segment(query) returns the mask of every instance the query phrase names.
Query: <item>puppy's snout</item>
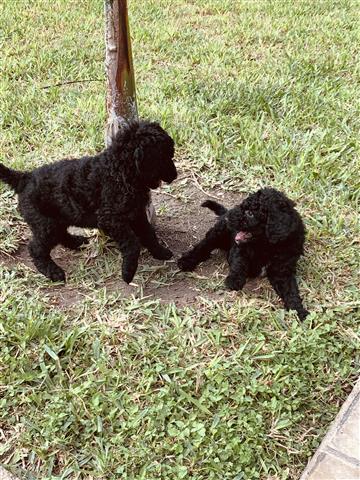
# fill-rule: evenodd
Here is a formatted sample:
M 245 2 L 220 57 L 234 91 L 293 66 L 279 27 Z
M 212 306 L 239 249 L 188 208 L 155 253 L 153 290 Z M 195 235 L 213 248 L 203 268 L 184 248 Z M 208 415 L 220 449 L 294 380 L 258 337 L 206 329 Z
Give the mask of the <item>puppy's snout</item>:
M 161 177 L 163 181 L 169 184 L 174 181 L 177 177 L 177 171 L 175 166 L 172 166 L 174 167 L 168 169 L 167 171 L 163 172 L 162 173 Z
M 165 178 L 163 179 L 165 183 L 166 182 L 168 184 L 172 183 L 177 177 L 177 174 L 175 175 L 170 178 Z

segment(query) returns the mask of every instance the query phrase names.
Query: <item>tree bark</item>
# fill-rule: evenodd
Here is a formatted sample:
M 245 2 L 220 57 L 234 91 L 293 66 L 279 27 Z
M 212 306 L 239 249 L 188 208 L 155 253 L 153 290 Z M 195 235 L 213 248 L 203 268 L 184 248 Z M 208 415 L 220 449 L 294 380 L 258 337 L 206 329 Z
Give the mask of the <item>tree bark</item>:
M 137 110 L 134 73 L 132 61 L 131 44 L 128 22 L 127 5 L 126 0 L 105 0 L 105 39 L 106 49 L 105 66 L 107 77 L 107 89 L 106 104 L 108 116 L 106 130 L 106 143 L 109 144 L 112 138 L 123 123 L 129 120 L 137 119 Z
M 105 60 L 105 66 L 107 81 L 107 92 L 106 99 L 107 119 L 105 137 L 105 142 L 108 147 L 112 139 L 117 132 L 127 121 L 136 119 L 138 118 L 136 98 L 135 80 L 132 57 L 130 33 L 128 19 L 127 4 L 127 0 L 105 0 L 104 4 L 105 16 L 105 45 L 106 49 Z M 153 222 L 154 216 L 154 209 L 150 200 L 147 210 L 149 220 Z

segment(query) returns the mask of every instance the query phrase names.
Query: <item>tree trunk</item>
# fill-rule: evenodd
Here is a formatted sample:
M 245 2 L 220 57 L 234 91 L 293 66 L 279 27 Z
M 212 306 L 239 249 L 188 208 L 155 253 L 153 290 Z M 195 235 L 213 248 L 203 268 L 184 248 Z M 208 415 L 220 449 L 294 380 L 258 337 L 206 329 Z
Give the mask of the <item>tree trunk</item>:
M 130 33 L 128 21 L 127 4 L 127 0 L 105 0 L 104 4 L 105 12 L 105 42 L 106 48 L 105 63 L 105 67 L 107 79 L 107 93 L 106 97 L 107 117 L 105 140 L 107 146 L 110 144 L 113 137 L 126 121 L 138 119 L 137 108 L 134 72 L 132 58 Z M 154 209 L 150 200 L 147 210 L 148 217 L 151 222 L 154 218 Z

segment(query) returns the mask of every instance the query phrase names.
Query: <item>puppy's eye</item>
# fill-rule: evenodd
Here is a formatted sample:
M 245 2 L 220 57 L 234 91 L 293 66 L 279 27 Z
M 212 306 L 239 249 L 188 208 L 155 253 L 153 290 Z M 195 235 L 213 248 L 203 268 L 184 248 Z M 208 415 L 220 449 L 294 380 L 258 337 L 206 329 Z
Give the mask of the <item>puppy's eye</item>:
M 246 217 L 251 218 L 255 217 L 254 216 L 254 215 L 250 210 L 246 210 L 245 213 Z

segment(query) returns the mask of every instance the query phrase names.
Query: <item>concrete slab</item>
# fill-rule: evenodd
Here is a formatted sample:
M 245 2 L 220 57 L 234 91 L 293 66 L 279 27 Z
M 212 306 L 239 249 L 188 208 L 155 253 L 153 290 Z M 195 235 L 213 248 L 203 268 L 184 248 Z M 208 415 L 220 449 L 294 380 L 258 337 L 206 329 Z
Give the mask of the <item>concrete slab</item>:
M 332 456 L 328 454 L 323 453 L 318 456 L 318 463 L 314 469 L 307 478 L 309 480 L 328 480 L 332 479 L 341 480 L 358 480 L 360 471 L 359 468 L 355 466 L 342 461 L 338 458 Z
M 350 395 L 343 405 L 340 411 L 320 446 L 306 468 L 300 480 L 360 480 L 360 379 L 359 379 Z
M 1 467 L 0 468 L 0 480 L 18 480 L 6 470 Z

